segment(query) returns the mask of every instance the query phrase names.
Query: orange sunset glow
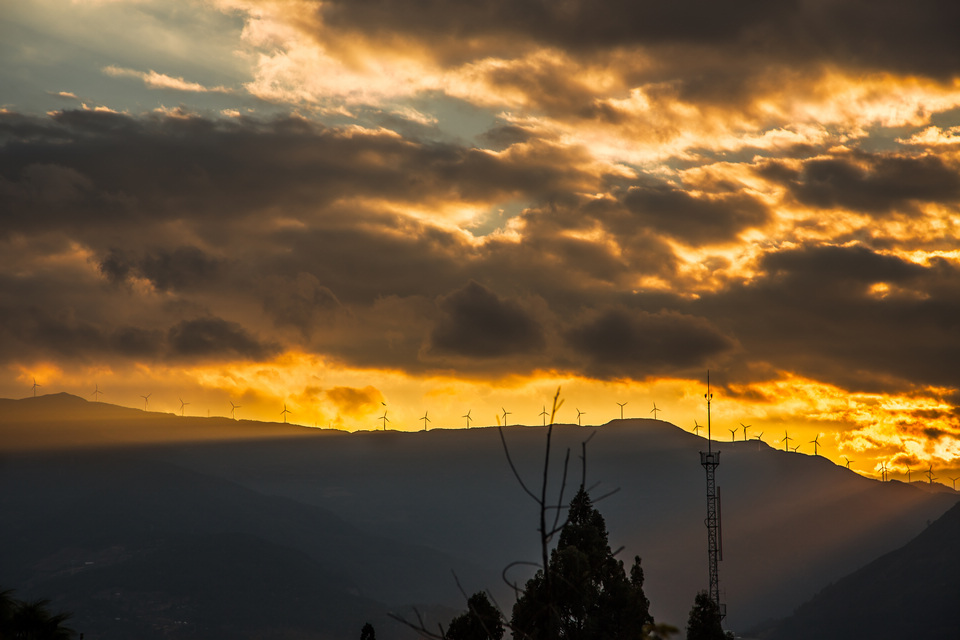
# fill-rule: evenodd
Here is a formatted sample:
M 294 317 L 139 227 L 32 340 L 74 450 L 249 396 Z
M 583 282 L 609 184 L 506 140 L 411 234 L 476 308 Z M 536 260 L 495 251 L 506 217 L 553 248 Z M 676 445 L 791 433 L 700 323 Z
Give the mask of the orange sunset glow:
M 916 479 L 929 468 L 947 487 L 960 472 L 960 51 L 940 9 L 881 2 L 869 18 L 853 3 L 656 3 L 412 2 L 405 0 L 27 0 L 0 8 L 0 13 L 0 247 L 0 397 L 13 398 L 58 393 L 155 412 L 288 423 L 352 431 L 450 429 L 508 424 L 539 425 L 558 387 L 564 400 L 557 422 L 602 425 L 623 417 L 661 419 L 689 432 L 706 423 L 706 375 L 711 374 L 713 440 L 760 438 L 772 448 L 822 456 L 871 478 Z

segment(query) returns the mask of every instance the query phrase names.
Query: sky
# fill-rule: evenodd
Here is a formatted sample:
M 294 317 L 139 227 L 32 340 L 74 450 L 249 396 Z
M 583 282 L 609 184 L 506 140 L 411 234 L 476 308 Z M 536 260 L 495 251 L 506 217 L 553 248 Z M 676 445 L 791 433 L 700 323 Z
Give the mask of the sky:
M 943 1 L 673 2 L 486 0 L 27 0 L 0 3 L 0 393 L 13 398 L 64 391 L 104 402 L 186 414 L 235 416 L 356 430 L 541 423 L 559 386 L 564 401 L 556 420 L 600 424 L 623 417 L 664 419 L 688 430 L 706 424 L 706 372 L 710 370 L 713 438 L 761 437 L 772 446 L 825 455 L 866 475 L 919 479 L 930 466 L 943 483 L 960 474 L 960 52 L 956 44 L 960 4 Z

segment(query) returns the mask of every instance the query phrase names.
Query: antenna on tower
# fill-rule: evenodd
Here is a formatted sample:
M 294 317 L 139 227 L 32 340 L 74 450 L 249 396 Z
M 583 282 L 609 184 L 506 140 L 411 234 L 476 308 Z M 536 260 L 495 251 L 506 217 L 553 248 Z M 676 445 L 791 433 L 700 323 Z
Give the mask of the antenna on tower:
M 710 407 L 712 398 L 710 390 L 709 371 L 707 371 L 707 392 L 704 396 L 707 402 L 708 425 L 708 452 L 700 452 L 701 464 L 704 468 L 706 473 L 707 505 L 707 516 L 705 520 L 708 534 L 708 552 L 709 596 L 717 606 L 720 612 L 721 620 L 726 614 L 726 605 L 720 602 L 718 562 L 722 560 L 722 544 L 720 514 L 720 493 L 716 483 L 715 475 L 719 460 L 720 451 L 712 452 Z

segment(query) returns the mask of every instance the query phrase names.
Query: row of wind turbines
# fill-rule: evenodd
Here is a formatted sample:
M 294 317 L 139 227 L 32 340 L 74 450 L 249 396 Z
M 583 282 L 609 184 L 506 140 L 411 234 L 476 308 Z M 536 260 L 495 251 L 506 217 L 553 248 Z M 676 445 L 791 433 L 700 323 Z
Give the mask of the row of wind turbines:
M 729 429 L 731 436 L 731 442 L 737 441 L 737 434 L 742 428 L 743 436 L 742 441 L 748 441 L 748 432 L 752 425 L 740 422 L 740 427 Z M 778 441 L 784 443 L 784 451 L 798 453 L 802 443 L 792 447 L 788 444 L 796 439 L 790 437 L 786 429 L 783 438 Z M 383 413 L 378 419 L 380 428 L 385 431 L 390 420 L 387 416 L 387 405 L 382 401 Z M 501 413 L 496 416 L 498 425 L 508 426 L 508 418 L 512 413 L 503 408 Z M 890 477 L 886 462 L 881 462 L 881 481 L 889 481 Z M 934 475 L 932 463 L 924 474 L 932 485 L 939 478 Z M 95 389 L 90 395 L 96 403 L 104 393 L 99 387 L 99 383 L 95 383 Z M 429 411 L 425 411 L 424 415 L 417 420 L 423 422 L 423 431 L 427 431 L 430 422 Z M 284 424 L 288 424 L 288 416 L 293 414 L 284 402 L 281 414 Z M 236 410 L 243 407 L 230 400 L 230 418 L 236 421 Z M 814 451 L 812 455 L 819 456 L 819 434 L 813 439 L 805 444 L 813 444 Z M 190 403 L 178 397 L 181 418 L 185 415 L 185 409 Z M 462 416 L 465 421 L 466 428 L 470 428 L 472 420 L 472 409 Z M 545 405 L 537 416 L 542 418 L 543 427 L 549 415 Z M 144 401 L 144 411 L 148 410 L 151 393 L 139 395 Z M 662 411 L 654 402 L 650 412 L 655 420 Z M 618 402 L 620 420 L 624 420 L 624 408 L 629 402 Z M 577 426 L 582 426 L 582 416 L 587 413 L 576 408 Z M 42 386 L 33 378 L 32 390 L 34 398 Z M 698 435 L 703 426 L 694 420 L 693 434 Z M 749 439 L 750 441 L 763 442 L 763 431 Z M 845 467 L 849 469 L 855 461 L 843 456 Z M 907 467 L 907 484 L 912 481 L 912 469 Z M 952 483 L 952 487 L 956 491 L 956 483 L 960 478 L 948 476 Z

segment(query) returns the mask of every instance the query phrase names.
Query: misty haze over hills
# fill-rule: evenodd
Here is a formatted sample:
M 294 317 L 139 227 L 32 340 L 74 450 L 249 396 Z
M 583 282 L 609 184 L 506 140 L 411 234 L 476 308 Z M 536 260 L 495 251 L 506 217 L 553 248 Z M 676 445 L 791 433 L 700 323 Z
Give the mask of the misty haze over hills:
M 54 605 L 75 611 L 75 628 L 97 638 L 226 637 L 306 637 L 353 638 L 366 620 L 376 624 L 379 638 L 404 637 L 403 629 L 390 625 L 385 613 L 413 605 L 424 607 L 433 622 L 445 622 L 465 605 L 450 573 L 454 571 L 468 593 L 487 588 L 508 609 L 513 599 L 499 575 L 508 562 L 537 559 L 536 508 L 511 475 L 496 429 L 484 428 L 403 432 L 338 432 L 285 425 L 148 413 L 62 395 L 0 401 L 0 477 L 3 547 L 18 550 L 0 560 L 0 577 L 21 595 L 54 597 Z M 760 442 L 713 443 L 722 452 L 717 477 L 722 496 L 723 550 L 719 579 L 729 613 L 725 626 L 740 631 L 789 615 L 821 589 L 910 541 L 957 502 L 957 493 L 868 480 L 823 458 L 774 450 Z M 698 454 L 707 441 L 660 420 L 617 420 L 599 427 L 556 426 L 551 466 L 557 494 L 564 450 L 572 450 L 567 501 L 579 480 L 581 442 L 596 432 L 587 449 L 587 484 L 596 496 L 620 489 L 599 503 L 614 548 L 623 545 L 622 560 L 641 555 L 646 575 L 645 589 L 655 618 L 682 628 L 696 592 L 706 587 L 705 481 Z M 542 469 L 545 428 L 516 426 L 503 429 L 512 457 L 524 478 L 534 485 Z M 521 583 L 530 573 L 519 568 L 510 575 Z

